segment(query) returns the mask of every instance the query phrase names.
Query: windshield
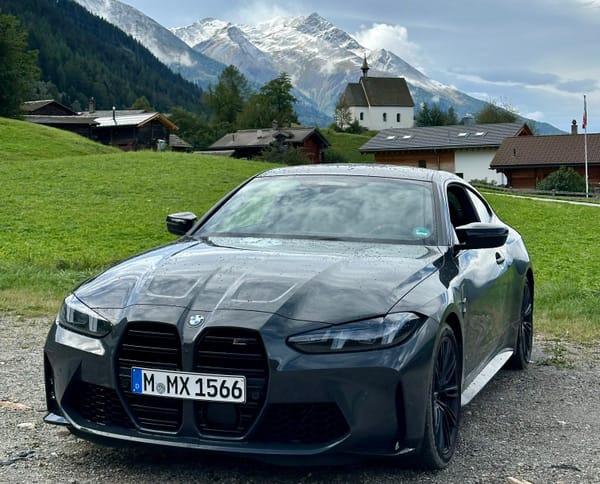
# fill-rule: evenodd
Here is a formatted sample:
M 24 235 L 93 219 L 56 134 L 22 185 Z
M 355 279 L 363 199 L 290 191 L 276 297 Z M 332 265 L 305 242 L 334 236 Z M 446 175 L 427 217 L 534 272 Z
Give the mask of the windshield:
M 436 236 L 431 183 L 394 179 L 357 176 L 322 176 L 306 175 L 257 178 L 246 185 L 231 198 L 196 231 L 195 235 L 203 237 L 212 236 L 287 238 L 307 238 L 311 239 L 377 241 L 391 243 L 433 244 Z

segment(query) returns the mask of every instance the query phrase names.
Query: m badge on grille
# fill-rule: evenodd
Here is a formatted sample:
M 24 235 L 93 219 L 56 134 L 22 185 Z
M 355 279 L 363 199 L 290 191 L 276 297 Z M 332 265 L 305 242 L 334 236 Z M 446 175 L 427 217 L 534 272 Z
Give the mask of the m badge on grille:
M 189 325 L 193 327 L 197 327 L 203 324 L 205 320 L 204 316 L 200 315 L 192 315 L 189 320 Z

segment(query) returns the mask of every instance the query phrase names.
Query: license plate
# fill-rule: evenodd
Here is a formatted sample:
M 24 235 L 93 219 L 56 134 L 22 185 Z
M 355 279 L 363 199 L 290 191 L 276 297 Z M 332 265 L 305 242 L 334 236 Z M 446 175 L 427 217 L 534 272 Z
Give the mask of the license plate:
M 246 381 L 244 376 L 236 376 L 179 372 L 155 370 L 133 367 L 131 371 L 131 389 L 133 393 L 147 395 L 195 400 L 200 400 L 216 402 L 245 403 L 246 399 Z

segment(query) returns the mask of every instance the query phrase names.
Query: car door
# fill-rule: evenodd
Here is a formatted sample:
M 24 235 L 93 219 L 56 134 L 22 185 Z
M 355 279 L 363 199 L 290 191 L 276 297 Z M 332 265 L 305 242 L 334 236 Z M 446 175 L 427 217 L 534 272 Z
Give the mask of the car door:
M 508 263 L 505 246 L 497 248 L 460 250 L 455 256 L 458 269 L 458 275 L 454 285 L 454 290 L 460 302 L 464 323 L 464 373 L 467 384 L 496 352 L 502 340 L 508 316 Z M 492 222 L 492 213 L 487 205 L 477 194 L 461 184 L 450 184 L 447 190 L 451 222 L 454 228 L 473 222 Z

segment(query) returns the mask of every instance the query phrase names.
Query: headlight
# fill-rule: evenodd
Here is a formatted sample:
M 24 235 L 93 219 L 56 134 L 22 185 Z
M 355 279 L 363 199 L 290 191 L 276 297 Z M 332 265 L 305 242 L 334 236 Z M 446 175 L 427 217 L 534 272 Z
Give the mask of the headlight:
M 360 351 L 384 348 L 400 344 L 404 341 L 425 321 L 425 317 L 412 313 L 396 313 L 384 317 L 327 327 L 293 336 L 288 339 L 288 343 L 298 350 L 307 353 L 327 353 Z
M 58 321 L 60 325 L 76 332 L 95 337 L 102 337 L 106 335 L 110 332 L 112 327 L 111 323 L 81 302 L 77 297 L 71 294 L 64 301 L 58 316 Z

